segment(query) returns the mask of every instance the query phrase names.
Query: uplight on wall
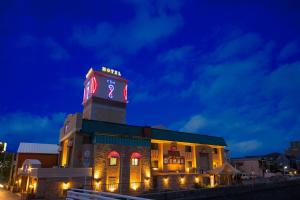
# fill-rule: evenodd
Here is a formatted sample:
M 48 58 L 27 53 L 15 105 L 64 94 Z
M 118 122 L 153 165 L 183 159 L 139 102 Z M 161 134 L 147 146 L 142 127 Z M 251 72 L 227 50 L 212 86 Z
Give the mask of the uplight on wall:
M 136 191 L 137 190 L 139 186 L 138 183 L 132 183 L 131 186 L 132 189 Z
M 195 183 L 199 183 L 199 177 L 195 177 Z
M 113 192 L 117 189 L 115 184 L 109 184 L 108 186 L 108 190 L 111 192 Z
M 169 178 L 167 176 L 163 178 L 163 182 L 165 186 L 167 186 L 169 181 Z
M 96 190 L 100 190 L 101 180 L 102 179 L 97 178 L 99 179 L 95 179 L 95 182 Z
M 180 178 L 180 183 L 183 184 L 185 183 L 185 177 L 183 176 L 181 177 Z
M 146 177 L 145 180 L 146 183 L 149 183 L 150 181 L 150 177 Z
M 62 185 L 62 189 L 65 190 L 69 189 L 70 185 L 70 183 L 68 182 L 63 182 Z

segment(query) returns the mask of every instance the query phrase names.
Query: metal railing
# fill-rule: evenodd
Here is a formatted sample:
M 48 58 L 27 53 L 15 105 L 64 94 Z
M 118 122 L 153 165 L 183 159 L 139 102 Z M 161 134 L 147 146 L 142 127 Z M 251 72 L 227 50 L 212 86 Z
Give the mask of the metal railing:
M 151 200 L 149 199 L 139 197 L 135 197 L 131 196 L 118 194 L 105 192 L 99 192 L 91 190 L 79 189 L 71 189 L 67 191 L 67 195 L 66 200 L 119 200 Z

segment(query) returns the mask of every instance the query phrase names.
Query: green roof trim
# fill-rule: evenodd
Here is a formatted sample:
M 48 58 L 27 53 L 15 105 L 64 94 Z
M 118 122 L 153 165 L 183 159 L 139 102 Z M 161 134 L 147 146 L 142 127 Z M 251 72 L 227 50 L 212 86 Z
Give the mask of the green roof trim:
M 207 144 L 221 146 L 227 146 L 225 140 L 221 137 L 211 136 L 193 133 L 182 132 L 176 131 L 171 130 L 159 129 L 152 128 L 152 130 L 151 139 L 164 140 L 182 142 L 192 143 L 201 144 Z
M 141 126 L 137 126 L 108 122 L 92 120 L 82 119 L 82 127 L 80 132 L 85 133 L 91 134 L 95 137 L 94 141 L 98 143 L 103 140 L 97 135 L 102 134 L 114 135 L 122 137 L 122 136 L 131 137 L 135 138 L 138 137 L 142 138 L 144 134 L 143 133 L 145 127 Z M 151 139 L 162 140 L 174 141 L 179 142 L 183 142 L 199 144 L 205 144 L 221 146 L 227 146 L 223 138 L 219 137 L 204 135 L 193 133 L 189 133 L 170 130 L 163 129 L 151 128 Z M 131 141 L 128 141 L 128 144 L 132 145 Z M 109 141 L 106 138 L 105 141 Z M 146 127 L 149 128 L 151 127 Z
M 121 135 L 136 136 L 140 137 L 142 135 L 143 131 L 143 127 L 139 126 L 135 126 L 123 124 L 108 122 L 92 120 L 89 120 L 83 119 L 82 123 L 82 127 L 81 132 L 90 133 L 97 133 L 95 132 L 104 133 L 109 133 Z
M 116 136 L 102 135 L 95 134 L 94 136 L 94 140 L 93 142 L 97 144 L 116 144 L 124 146 L 139 146 L 150 147 L 151 141 L 150 139 L 142 139 L 130 137 L 123 136 L 117 135 Z

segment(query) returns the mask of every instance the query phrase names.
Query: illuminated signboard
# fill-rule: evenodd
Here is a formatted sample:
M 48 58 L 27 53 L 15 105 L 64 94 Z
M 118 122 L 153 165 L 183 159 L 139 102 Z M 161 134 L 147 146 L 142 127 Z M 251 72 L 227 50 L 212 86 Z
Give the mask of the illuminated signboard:
M 127 103 L 127 80 L 124 79 L 120 77 L 115 77 L 117 76 L 121 76 L 121 73 L 119 71 L 107 68 L 108 67 L 102 67 L 102 71 L 101 72 L 106 69 L 106 73 L 103 73 L 95 72 L 91 69 L 88 73 L 86 77 L 88 78 L 85 82 L 84 92 L 83 103 L 85 103 L 93 96 L 108 100 L 120 102 L 125 103 Z M 114 74 L 109 74 L 112 73 Z
M 106 67 L 102 67 L 102 72 L 114 75 L 119 76 L 121 76 L 121 72 L 114 69 L 108 68 Z
M 2 153 L 6 151 L 7 143 L 3 142 L 0 142 L 0 152 Z

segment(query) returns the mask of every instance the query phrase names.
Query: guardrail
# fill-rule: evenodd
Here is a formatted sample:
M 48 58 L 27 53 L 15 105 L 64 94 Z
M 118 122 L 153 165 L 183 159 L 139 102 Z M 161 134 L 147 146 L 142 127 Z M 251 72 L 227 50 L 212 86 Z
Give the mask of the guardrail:
M 67 195 L 66 200 L 151 200 L 144 198 L 136 197 L 125 195 L 118 194 L 105 192 L 99 192 L 91 190 L 79 189 L 71 189 L 67 191 Z

